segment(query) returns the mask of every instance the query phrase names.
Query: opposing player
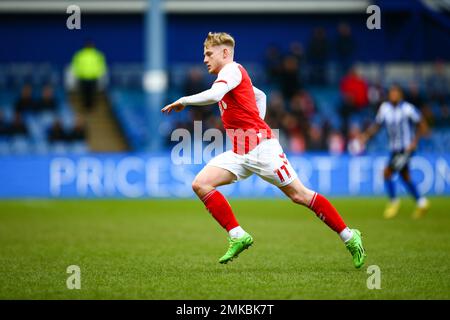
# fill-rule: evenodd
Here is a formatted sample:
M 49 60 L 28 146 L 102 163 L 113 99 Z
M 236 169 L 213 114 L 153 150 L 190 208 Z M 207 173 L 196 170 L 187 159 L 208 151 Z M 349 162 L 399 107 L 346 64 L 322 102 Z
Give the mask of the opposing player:
M 399 173 L 408 191 L 414 198 L 417 205 L 412 217 L 416 219 L 423 217 L 429 207 L 429 203 L 427 199 L 420 195 L 415 184 L 411 179 L 409 168 L 409 164 L 411 157 L 416 149 L 419 139 L 427 130 L 427 126 L 419 111 L 411 104 L 403 100 L 403 92 L 400 86 L 396 85 L 392 85 L 389 90 L 388 101 L 382 103 L 377 113 L 375 121 L 366 131 L 361 134 L 360 140 L 364 144 L 373 136 L 378 132 L 382 125 L 385 125 L 387 130 L 391 155 L 388 163 L 384 170 L 384 178 L 386 190 L 390 200 L 384 212 L 384 216 L 387 220 L 397 215 L 400 205 L 400 201 L 397 197 L 393 177 L 394 173 Z
M 202 106 L 218 103 L 224 127 L 232 143 L 232 149 L 213 158 L 197 175 L 192 184 L 193 190 L 204 203 L 207 209 L 222 227 L 229 232 L 229 249 L 219 260 L 220 263 L 228 263 L 253 244 L 253 237 L 239 225 L 228 201 L 216 188 L 249 177 L 254 173 L 278 187 L 294 202 L 306 206 L 311 210 L 334 231 L 338 233 L 352 255 L 354 266 L 359 269 L 364 263 L 365 255 L 360 231 L 348 228 L 337 211 L 325 197 L 307 188 L 301 183 L 269 126 L 264 121 L 266 105 L 266 97 L 264 93 L 253 86 L 247 71 L 239 64 L 233 61 L 235 42 L 232 36 L 226 33 L 209 33 L 204 43 L 204 61 L 210 74 L 216 74 L 217 78 L 211 88 L 198 94 L 183 97 L 163 108 L 161 112 L 170 113 L 172 109 L 178 112 L 188 106 Z

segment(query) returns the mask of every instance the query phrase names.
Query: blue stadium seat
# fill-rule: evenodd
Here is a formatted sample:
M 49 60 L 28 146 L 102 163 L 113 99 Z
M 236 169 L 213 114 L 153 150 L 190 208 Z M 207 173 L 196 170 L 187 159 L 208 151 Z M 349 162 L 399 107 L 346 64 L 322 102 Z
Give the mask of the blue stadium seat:
M 32 152 L 30 141 L 27 136 L 18 135 L 17 136 L 13 136 L 11 139 L 10 146 L 11 153 L 16 154 L 25 155 L 23 154 L 28 154 Z
M 67 154 L 69 150 L 69 148 L 67 144 L 63 142 L 57 142 L 50 144 L 49 151 L 54 154 L 59 154 L 64 155 L 62 154 Z
M 70 153 L 79 154 L 84 154 L 88 153 L 89 149 L 86 143 L 87 142 L 75 142 L 69 145 L 69 151 Z
M 49 153 L 49 145 L 46 139 L 44 140 L 40 140 L 35 142 L 33 147 L 34 152 L 39 155 L 44 155 Z

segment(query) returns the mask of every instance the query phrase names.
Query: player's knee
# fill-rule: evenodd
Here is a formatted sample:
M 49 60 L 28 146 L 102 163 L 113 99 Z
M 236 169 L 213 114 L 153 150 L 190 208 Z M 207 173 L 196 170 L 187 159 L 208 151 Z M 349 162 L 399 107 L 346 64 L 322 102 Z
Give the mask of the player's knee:
M 200 196 L 210 191 L 211 187 L 209 186 L 207 182 L 200 178 L 195 178 L 193 182 L 192 183 L 192 188 L 195 193 Z
M 198 179 L 194 179 L 194 181 L 192 183 L 192 187 L 193 191 L 197 194 L 201 191 L 202 185 L 201 181 Z

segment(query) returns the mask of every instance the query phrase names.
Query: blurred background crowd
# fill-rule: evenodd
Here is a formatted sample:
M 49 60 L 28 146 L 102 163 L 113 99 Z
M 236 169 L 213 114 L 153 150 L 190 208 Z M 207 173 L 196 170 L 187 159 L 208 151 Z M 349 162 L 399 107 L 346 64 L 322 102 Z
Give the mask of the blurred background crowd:
M 256 75 L 255 84 L 260 86 L 267 93 L 267 107 L 266 122 L 274 129 L 279 129 L 279 137 L 282 144 L 289 151 L 299 153 L 307 151 L 326 151 L 337 154 L 345 152 L 358 153 L 352 149 L 352 140 L 373 122 L 380 104 L 387 99 L 387 90 L 390 84 L 398 84 L 403 88 L 405 99 L 414 105 L 423 115 L 432 131 L 444 132 L 450 128 L 450 71 L 443 60 L 434 60 L 427 75 L 413 77 L 407 72 L 400 72 L 391 79 L 383 75 L 380 70 L 378 75 L 370 77 L 370 70 L 356 63 L 354 53 L 358 44 L 352 35 L 352 29 L 347 23 L 343 22 L 337 26 L 335 34 L 329 36 L 323 27 L 316 27 L 305 45 L 298 41 L 290 43 L 288 50 L 284 51 L 275 45 L 268 46 L 261 66 L 251 66 L 250 75 Z M 193 121 L 203 121 L 204 130 L 211 128 L 224 129 L 219 121 L 220 113 L 213 108 L 194 107 L 187 109 L 190 114 L 173 125 L 193 131 Z M 211 86 L 211 78 L 200 65 L 188 69 L 179 91 L 184 95 L 191 95 L 207 89 Z M 420 146 L 433 151 L 440 151 L 449 146 L 444 144 L 439 147 L 441 135 L 434 139 L 430 131 Z M 384 150 L 387 137 L 383 134 L 369 147 L 373 150 Z M 171 143 L 168 135 L 167 144 Z
M 397 8 L 385 13 L 382 30 L 367 31 L 364 20 L 352 11 L 335 14 L 317 12 L 313 14 L 252 16 L 248 15 L 217 16 L 176 14 L 168 16 L 167 59 L 168 87 L 164 97 L 167 104 L 182 96 L 194 94 L 209 88 L 214 80 L 202 64 L 202 47 L 207 31 L 228 31 L 237 39 L 236 60 L 248 70 L 254 85 L 267 93 L 267 109 L 266 120 L 273 129 L 278 129 L 280 142 L 287 151 L 298 153 L 309 151 L 339 153 L 352 152 L 352 140 L 373 121 L 379 105 L 386 100 L 387 88 L 394 83 L 402 85 L 406 99 L 420 110 L 431 129 L 419 146 L 419 150 L 442 152 L 450 150 L 450 68 L 448 52 L 450 25 L 437 25 L 434 16 L 422 8 L 420 0 L 403 3 L 404 12 Z M 158 149 L 168 150 L 178 141 L 171 141 L 171 134 L 177 127 L 193 131 L 194 121 L 202 121 L 202 129 L 216 128 L 223 131 L 218 107 L 192 107 L 181 113 L 157 119 L 157 128 L 149 126 L 150 109 L 161 109 L 164 105 L 149 105 L 143 86 L 145 66 L 143 55 L 142 14 L 132 13 L 105 17 L 97 14 L 85 15 L 82 31 L 64 31 L 69 40 L 63 45 L 56 45 L 45 32 L 56 32 L 51 26 L 60 22 L 53 15 L 0 14 L 0 32 L 9 42 L 12 51 L 0 49 L 0 154 L 39 154 L 76 152 L 148 151 L 151 139 L 162 139 Z M 368 151 L 386 151 L 386 132 L 381 132 L 368 144 Z M 32 27 L 42 24 L 43 19 L 48 21 L 48 29 Z M 252 28 L 267 28 L 256 35 Z M 278 28 L 273 31 L 265 20 Z M 391 2 L 380 0 L 385 7 Z M 412 29 L 417 24 L 423 29 Z

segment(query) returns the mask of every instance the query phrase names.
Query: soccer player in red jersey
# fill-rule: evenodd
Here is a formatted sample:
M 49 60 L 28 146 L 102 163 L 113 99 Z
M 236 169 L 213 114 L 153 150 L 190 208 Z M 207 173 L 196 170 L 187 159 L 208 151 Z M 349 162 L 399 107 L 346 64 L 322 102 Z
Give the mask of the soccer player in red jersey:
M 355 267 L 360 268 L 364 263 L 366 255 L 364 250 L 360 231 L 348 228 L 334 206 L 323 196 L 305 187 L 297 176 L 272 131 L 264 120 L 266 105 L 266 96 L 262 91 L 254 87 L 249 76 L 244 67 L 234 61 L 234 52 L 235 42 L 232 36 L 226 33 L 209 33 L 204 43 L 204 61 L 210 73 L 218 76 L 210 89 L 194 95 L 183 97 L 163 108 L 162 113 L 169 113 L 173 110 L 180 113 L 187 105 L 202 106 L 218 103 L 224 127 L 232 143 L 232 149 L 213 158 L 197 175 L 192 184 L 192 188 L 214 218 L 229 233 L 229 249 L 219 260 L 220 263 L 228 263 L 253 244 L 253 238 L 239 224 L 228 201 L 216 188 L 247 178 L 254 173 L 276 186 L 295 203 L 305 206 L 314 212 L 327 226 L 338 234 L 352 255 Z

